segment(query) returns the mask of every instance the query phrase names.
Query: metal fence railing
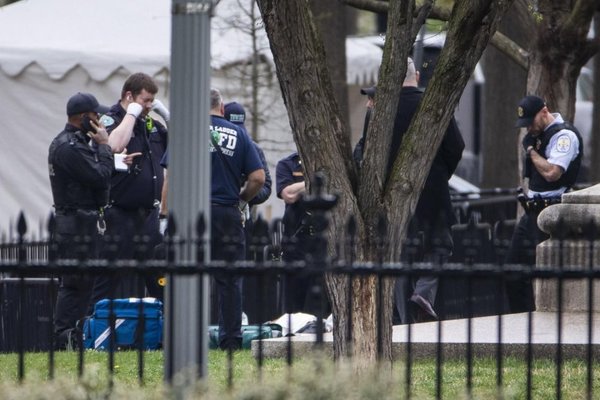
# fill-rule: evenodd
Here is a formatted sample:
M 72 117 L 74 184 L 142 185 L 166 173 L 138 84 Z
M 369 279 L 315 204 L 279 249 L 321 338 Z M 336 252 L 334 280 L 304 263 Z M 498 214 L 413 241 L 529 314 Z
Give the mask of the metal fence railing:
M 86 259 L 70 260 L 58 259 L 51 235 L 40 235 L 41 239 L 29 240 L 26 226 L 21 221 L 16 237 L 0 244 L 0 352 L 19 353 L 18 376 L 22 380 L 26 373 L 23 355 L 29 351 L 44 351 L 48 353 L 50 377 L 54 376 L 54 338 L 52 326 L 55 311 L 54 304 L 60 276 L 66 273 L 80 275 L 122 274 L 142 277 L 148 274 L 167 277 L 167 285 L 171 282 L 169 277 L 181 275 L 212 275 L 224 272 L 254 279 L 253 295 L 245 300 L 253 306 L 252 322 L 258 325 L 258 344 L 255 348 L 258 365 L 262 367 L 266 343 L 261 342 L 263 325 L 274 312 L 284 314 L 290 310 L 286 300 L 286 284 L 294 275 L 312 276 L 310 292 L 317 304 L 326 304 L 324 274 L 338 274 L 349 278 L 373 274 L 382 277 L 430 275 L 440 277 L 440 286 L 435 307 L 443 323 L 462 318 L 467 318 L 467 331 L 461 349 L 467 372 L 465 383 L 466 391 L 472 388 L 473 360 L 481 349 L 481 344 L 474 341 L 472 318 L 486 316 L 496 320 L 487 348 L 496 360 L 497 384 L 503 384 L 503 354 L 509 344 L 504 342 L 506 328 L 502 322 L 508 312 L 504 287 L 506 280 L 517 278 L 557 281 L 559 297 L 563 295 L 562 282 L 577 280 L 585 283 L 589 304 L 582 320 L 588 337 L 580 344 L 579 355 L 588 371 L 586 384 L 588 397 L 593 398 L 594 377 L 593 364 L 599 354 L 597 341 L 594 337 L 594 283 L 600 276 L 600 269 L 592 263 L 572 266 L 557 265 L 540 269 L 530 265 L 505 265 L 502 261 L 508 245 L 507 228 L 500 222 L 494 224 L 471 222 L 453 229 L 455 248 L 454 256 L 444 264 L 408 262 L 376 265 L 355 262 L 335 254 L 316 263 L 302 262 L 286 263 L 279 258 L 281 243 L 272 242 L 273 232 L 280 232 L 276 220 L 270 228 L 260 218 L 255 224 L 257 235 L 248 243 L 254 255 L 250 261 L 231 263 L 220 261 L 192 264 L 175 262 L 175 252 L 180 243 L 175 232 L 170 232 L 165 239 L 165 257 L 160 259 L 148 258 L 129 260 Z M 531 397 L 532 361 L 535 357 L 534 318 L 531 312 L 523 317 L 527 327 L 520 354 L 527 362 L 527 393 Z M 563 351 L 563 314 L 559 305 L 556 322 L 556 341 L 549 357 L 556 363 L 557 397 L 561 397 L 560 385 L 565 355 Z M 410 334 L 416 325 L 408 326 L 408 339 L 400 357 L 408 361 L 408 370 L 419 353 L 419 347 L 410 343 L 421 339 Z M 436 322 L 438 335 L 432 342 L 437 350 L 432 355 L 443 364 L 442 322 Z M 316 342 L 324 340 L 322 321 L 326 318 L 326 306 L 317 307 Z M 140 366 L 138 372 L 140 382 L 144 381 L 144 340 L 136 344 Z M 139 278 L 132 286 L 135 296 L 141 298 L 145 296 L 145 289 Z M 406 242 L 404 252 L 418 252 L 419 243 L 412 238 Z M 85 369 L 84 346 L 78 346 L 79 374 Z M 111 308 L 109 315 L 109 333 L 114 337 L 117 322 Z M 113 353 L 118 348 L 109 344 L 109 372 L 115 371 Z M 596 245 L 595 234 L 584 240 L 592 255 Z M 340 246 L 356 242 L 349 228 L 349 237 L 340 238 Z M 287 360 L 292 365 L 292 336 L 289 337 Z M 411 381 L 408 373 L 407 388 L 398 390 L 410 393 Z M 324 237 L 317 233 L 315 241 L 325 241 Z M 197 241 L 200 250 L 207 244 Z M 104 238 L 105 244 L 110 244 L 112 238 Z M 350 288 L 349 299 L 356 295 Z M 118 297 L 116 289 L 112 296 Z

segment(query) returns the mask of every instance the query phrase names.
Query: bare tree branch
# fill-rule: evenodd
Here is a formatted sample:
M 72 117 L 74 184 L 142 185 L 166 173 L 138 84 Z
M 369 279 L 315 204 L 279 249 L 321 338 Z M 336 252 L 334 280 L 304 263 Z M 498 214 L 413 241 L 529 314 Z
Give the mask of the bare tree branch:
M 582 40 L 587 37 L 590 24 L 598 5 L 596 0 L 578 0 L 575 4 L 571 12 L 563 26 L 563 35 L 568 36 L 575 36 L 581 38 Z M 579 56 L 580 63 L 583 65 L 598 52 L 600 45 L 597 39 L 587 41 L 582 47 Z
M 352 7 L 363 10 L 379 13 L 387 13 L 389 8 L 389 3 L 385 1 L 377 0 L 339 0 L 343 3 Z
M 529 53 L 505 35 L 498 31 L 492 36 L 490 42 L 491 44 L 510 58 L 525 70 L 529 69 Z
M 448 21 L 450 20 L 451 12 L 452 11 L 450 7 L 446 7 L 440 6 L 436 4 L 437 5 L 433 5 L 429 18 L 435 19 L 443 21 Z
M 587 27 L 588 27 L 596 9 L 598 6 L 596 0 L 578 0 L 572 10 L 568 18 L 563 25 L 563 31 L 573 34 L 587 36 L 588 31 Z
M 505 35 L 497 31 L 489 42 L 495 47 L 501 51 L 523 68 L 527 69 L 529 65 L 529 53 Z M 414 27 L 419 27 L 423 24 L 418 23 L 423 15 L 427 15 L 427 18 L 437 19 L 443 21 L 448 21 L 452 10 L 448 7 L 443 7 L 431 4 L 432 2 L 428 0 L 422 5 L 417 8 L 417 20 Z M 380 13 L 387 13 L 389 8 L 389 2 L 380 0 L 339 0 L 347 5 L 359 9 Z M 579 0 L 579 3 L 584 2 L 592 3 L 590 0 Z M 424 9 L 430 11 L 423 12 Z
M 339 0 L 343 3 L 354 8 L 379 13 L 387 13 L 389 8 L 389 2 L 380 0 Z M 437 5 L 434 5 L 432 0 L 425 0 L 423 4 L 416 7 L 416 12 L 420 13 L 422 9 L 430 9 L 429 18 L 437 19 L 445 21 L 449 20 L 451 12 L 451 8 Z
M 412 36 L 416 37 L 421 27 L 429 16 L 433 7 L 433 0 L 426 0 L 424 4 L 419 8 L 417 10 L 417 14 L 414 21 L 413 25 L 413 29 Z

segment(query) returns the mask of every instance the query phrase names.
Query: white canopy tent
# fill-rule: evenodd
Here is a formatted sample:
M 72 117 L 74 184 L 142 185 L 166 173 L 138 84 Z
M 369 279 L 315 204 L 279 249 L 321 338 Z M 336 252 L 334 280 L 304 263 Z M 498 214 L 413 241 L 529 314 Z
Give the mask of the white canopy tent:
M 50 142 L 62 129 L 66 121 L 66 100 L 78 91 L 92 92 L 102 104 L 111 105 L 118 99 L 123 82 L 131 72 L 144 72 L 154 77 L 159 85 L 158 97 L 168 105 L 171 28 L 171 0 L 22 0 L 16 3 L 0 8 L 0 122 L 0 146 L 2 150 L 0 161 L 0 235 L 13 226 L 20 211 L 24 211 L 30 228 L 42 227 L 53 208 L 47 169 L 47 153 Z M 247 14 L 239 8 L 237 0 L 221 0 L 212 23 L 212 54 L 213 86 L 223 88 L 226 100 L 238 100 L 240 82 L 234 83 L 221 71 L 252 56 L 250 38 L 242 28 Z M 367 84 L 375 80 L 382 52 L 377 46 L 360 39 L 348 39 L 348 80 L 353 84 Z M 278 117 L 266 122 L 271 129 L 265 135 L 276 133 L 279 145 L 270 149 L 263 146 L 274 178 L 276 161 L 295 149 L 278 86 L 274 84 L 271 90 L 277 100 Z M 258 31 L 258 50 L 266 60 L 273 60 L 264 31 Z M 269 201 L 280 211 L 284 204 L 273 195 Z
M 66 121 L 66 100 L 77 91 L 93 92 L 103 104 L 112 104 L 119 96 L 122 84 L 131 71 L 142 71 L 156 77 L 160 85 L 159 97 L 164 98 L 167 86 L 170 43 L 170 17 L 168 1 L 129 0 L 125 1 L 67 0 L 23 0 L 0 9 L 0 90 L 2 94 L 0 141 L 3 155 L 0 159 L 0 232 L 6 231 L 10 222 L 14 222 L 20 211 L 24 211 L 28 221 L 35 228 L 46 220 L 51 210 L 52 201 L 48 177 L 47 156 L 49 143 L 62 129 Z

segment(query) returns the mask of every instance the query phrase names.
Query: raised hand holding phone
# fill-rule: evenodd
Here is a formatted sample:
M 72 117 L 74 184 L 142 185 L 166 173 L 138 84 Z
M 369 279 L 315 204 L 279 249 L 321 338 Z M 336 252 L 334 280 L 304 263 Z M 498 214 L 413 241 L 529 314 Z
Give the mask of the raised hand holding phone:
M 103 124 L 99 122 L 95 122 L 95 121 L 89 118 L 89 128 L 87 132 L 88 137 L 89 137 L 95 142 L 99 144 L 108 144 L 108 134 Z

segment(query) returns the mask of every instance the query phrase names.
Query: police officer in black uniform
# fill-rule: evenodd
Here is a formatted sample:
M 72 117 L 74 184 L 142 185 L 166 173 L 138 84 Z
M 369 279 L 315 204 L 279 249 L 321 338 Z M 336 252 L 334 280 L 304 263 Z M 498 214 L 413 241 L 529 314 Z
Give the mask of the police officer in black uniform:
M 166 127 L 148 114 L 153 108 L 158 87 L 151 77 L 143 73 L 135 73 L 126 80 L 123 86 L 120 100 L 100 119 L 109 132 L 109 143 L 116 154 L 126 150 L 126 163 L 130 165 L 126 168 L 117 168 L 112 177 L 109 204 L 105 212 L 107 227 L 107 239 L 112 240 L 117 239 L 117 259 L 131 259 L 135 257 L 136 246 L 133 241 L 135 235 L 140 234 L 147 238 L 144 254 L 152 254 L 153 248 L 163 241 L 159 229 L 159 209 L 164 176 L 163 167 L 159 164 L 167 147 L 168 136 Z M 104 298 L 110 298 L 120 280 L 115 276 L 100 276 L 95 280 L 92 304 Z M 155 276 L 146 276 L 146 286 L 151 297 L 162 298 L 162 291 Z M 133 293 L 126 293 L 125 296 L 132 296 L 138 293 L 133 287 Z
M 100 105 L 94 96 L 88 93 L 78 93 L 69 99 L 67 106 L 68 121 L 64 129 L 51 143 L 48 156 L 49 174 L 55 210 L 55 229 L 53 236 L 58 246 L 58 257 L 68 259 L 94 258 L 98 256 L 99 235 L 104 229 L 102 211 L 108 200 L 111 175 L 113 171 L 113 158 L 111 149 L 108 143 L 108 134 L 104 127 L 98 120 L 98 113 L 105 113 L 109 109 Z M 84 317 L 90 296 L 93 279 L 85 275 L 63 275 L 58 289 L 54 327 L 57 348 L 65 348 L 77 321 Z
M 538 215 L 544 208 L 552 204 L 560 203 L 561 195 L 573 186 L 579 172 L 583 155 L 583 142 L 579 133 L 573 125 L 564 121 L 560 113 L 551 113 L 543 99 L 537 96 L 526 96 L 520 102 L 517 110 L 518 118 L 516 127 L 527 128 L 528 132 L 524 137 L 522 143 L 526 156 L 524 167 L 524 177 L 529 179 L 529 189 L 527 195 L 520 196 L 520 201 L 525 210 L 514 231 L 506 262 L 512 264 L 517 263 L 531 265 L 535 265 L 535 247 L 549 236 L 540 230 L 537 224 Z M 507 281 L 507 294 L 511 312 L 523 312 L 535 310 L 532 281 L 526 278 L 518 278 Z
M 283 238 L 282 242 L 283 260 L 288 262 L 305 260 L 305 247 L 310 241 L 310 236 L 314 234 L 309 215 L 302 201 L 301 201 L 306 191 L 304 172 L 299 154 L 295 152 L 279 161 L 276 167 L 276 184 L 277 196 L 285 202 L 285 209 L 283 219 Z M 304 275 L 289 276 L 284 283 L 283 304 L 287 312 L 304 312 L 317 314 L 319 305 L 313 304 L 309 291 L 311 283 L 311 278 Z

